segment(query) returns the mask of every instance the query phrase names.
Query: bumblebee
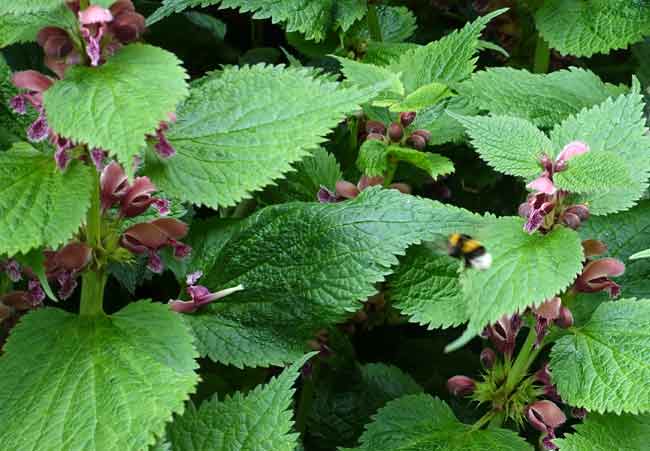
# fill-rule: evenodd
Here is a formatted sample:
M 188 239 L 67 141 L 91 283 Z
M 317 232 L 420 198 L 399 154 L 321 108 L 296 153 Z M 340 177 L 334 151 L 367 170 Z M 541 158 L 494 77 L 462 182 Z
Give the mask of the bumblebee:
M 471 267 L 480 270 L 486 270 L 492 265 L 492 256 L 487 252 L 485 248 L 480 242 L 465 234 L 454 233 L 448 237 L 448 254 L 453 257 L 460 258 L 464 260 L 466 267 Z

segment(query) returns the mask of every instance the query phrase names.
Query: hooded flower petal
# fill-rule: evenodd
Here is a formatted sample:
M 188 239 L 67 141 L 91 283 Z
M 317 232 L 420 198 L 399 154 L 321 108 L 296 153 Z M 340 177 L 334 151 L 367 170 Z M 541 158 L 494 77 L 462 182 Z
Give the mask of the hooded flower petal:
M 82 25 L 86 25 L 106 23 L 113 21 L 113 16 L 110 10 L 102 7 L 98 5 L 91 5 L 84 10 L 78 13 L 79 21 Z
M 354 184 L 344 180 L 336 181 L 336 193 L 343 198 L 348 199 L 355 198 L 360 192 L 359 188 Z
M 531 190 L 551 195 L 555 193 L 557 190 L 552 181 L 548 175 L 543 175 L 538 178 L 527 184 L 526 187 Z
M 156 188 L 148 177 L 137 177 L 121 201 L 121 214 L 125 217 L 135 217 L 147 210 L 154 201 L 152 195 L 156 190 Z
M 128 179 L 121 166 L 116 162 L 112 162 L 104 168 L 100 176 L 101 196 L 102 209 L 105 211 L 124 197 L 129 189 Z
M 617 297 L 620 293 L 620 286 L 608 278 L 622 275 L 625 270 L 625 265 L 619 260 L 612 258 L 604 258 L 597 260 L 591 261 L 586 264 L 581 275 L 577 278 L 574 286 L 578 291 L 585 292 L 590 292 L 607 291 L 612 298 Z
M 453 395 L 458 397 L 462 396 L 466 396 L 472 394 L 476 388 L 476 384 L 474 380 L 466 376 L 458 375 L 450 378 L 447 382 L 447 388 L 449 392 Z
M 601 255 L 607 252 L 607 245 L 599 240 L 583 240 L 582 243 L 583 251 L 586 258 L 597 256 Z
M 556 158 L 555 171 L 563 171 L 566 167 L 566 162 L 576 156 L 589 152 L 590 148 L 586 143 L 579 141 L 573 141 L 566 145 Z
M 320 203 L 335 203 L 342 199 L 340 199 L 335 192 L 330 191 L 327 187 L 321 186 L 317 194 L 317 198 Z
M 31 92 L 41 93 L 45 91 L 53 84 L 53 80 L 50 78 L 37 71 L 31 70 L 27 70 L 14 73 L 12 77 L 13 84 L 18 88 L 25 89 Z
M 107 155 L 107 152 L 101 149 L 94 148 L 90 152 L 90 157 L 98 172 L 101 172 L 104 168 L 104 161 Z

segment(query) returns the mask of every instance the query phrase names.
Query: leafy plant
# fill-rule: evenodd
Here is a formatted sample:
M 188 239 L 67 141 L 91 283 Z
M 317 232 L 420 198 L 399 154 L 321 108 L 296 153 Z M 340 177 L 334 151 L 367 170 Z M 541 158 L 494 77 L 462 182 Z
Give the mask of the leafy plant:
M 335 450 L 644 450 L 650 434 L 650 262 L 650 210 L 647 195 L 650 173 L 646 55 L 650 5 L 644 1 L 520 0 L 405 2 L 353 0 L 141 0 L 19 0 L 0 4 L 0 369 L 0 442 L 6 450 L 328 451 Z

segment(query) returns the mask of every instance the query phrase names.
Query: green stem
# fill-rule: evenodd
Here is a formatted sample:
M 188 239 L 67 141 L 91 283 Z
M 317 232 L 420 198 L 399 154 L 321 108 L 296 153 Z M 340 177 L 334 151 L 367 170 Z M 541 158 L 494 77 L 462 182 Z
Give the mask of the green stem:
M 505 385 L 505 390 L 507 394 L 511 393 L 525 376 L 532 361 L 531 357 L 536 357 L 541 347 L 535 350 L 533 350 L 537 335 L 534 327 L 531 327 L 525 342 L 520 350 L 514 363 L 508 375 Z
M 254 211 L 257 205 L 254 199 L 248 198 L 250 199 L 245 199 L 240 202 L 235 208 L 230 218 L 243 218 L 247 216 Z
M 490 422 L 496 414 L 496 412 L 492 410 L 488 412 L 475 423 L 471 426 L 473 430 L 477 430 L 481 428 Z
M 100 187 L 99 176 L 97 173 L 93 178 L 94 187 L 89 211 L 88 211 L 85 231 L 87 244 L 93 249 L 94 256 L 94 260 L 86 272 L 82 275 L 82 282 L 80 314 L 84 316 L 95 316 L 103 314 L 103 298 L 107 275 L 105 269 L 98 259 L 98 251 L 102 248 L 101 224 Z
M 317 376 L 318 368 L 318 363 L 316 362 L 311 364 L 313 365 L 312 373 L 310 377 L 304 378 L 304 382 L 301 390 L 296 417 L 296 429 L 302 437 L 305 434 L 307 417 L 313 403 L 315 388 L 315 380 Z
M 377 12 L 376 5 L 370 4 L 369 6 L 368 4 L 367 20 L 370 36 L 373 41 L 382 42 L 382 35 Z
M 505 419 L 505 412 L 501 411 L 499 412 L 495 412 L 488 425 L 488 429 L 493 428 L 501 428 Z
M 386 172 L 384 179 L 383 186 L 386 187 L 392 183 L 396 170 L 397 170 L 398 162 L 391 159 L 390 159 L 388 163 L 389 166 Z
M 533 72 L 538 73 L 547 73 L 549 69 L 550 61 L 550 49 L 547 43 L 540 34 L 538 35 L 537 40 L 534 57 Z

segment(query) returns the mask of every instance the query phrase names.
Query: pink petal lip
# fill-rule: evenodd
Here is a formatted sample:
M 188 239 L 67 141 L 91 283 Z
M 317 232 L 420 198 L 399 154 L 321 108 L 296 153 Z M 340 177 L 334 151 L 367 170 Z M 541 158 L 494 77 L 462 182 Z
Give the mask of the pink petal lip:
M 81 24 L 86 25 L 111 22 L 113 18 L 111 11 L 98 5 L 92 5 L 84 10 L 78 13 L 79 20 Z
M 572 158 L 579 155 L 589 152 L 590 148 L 587 144 L 581 141 L 573 141 L 568 143 L 559 154 L 556 160 L 559 163 L 568 161 Z
M 551 195 L 554 194 L 557 190 L 552 180 L 546 175 L 543 175 L 527 184 L 526 187 L 530 189 L 535 191 L 540 192 Z
M 37 71 L 31 70 L 27 70 L 25 71 L 20 71 L 13 74 L 12 81 L 16 87 L 34 92 L 40 93 L 45 91 L 53 84 L 53 80 L 50 78 Z

